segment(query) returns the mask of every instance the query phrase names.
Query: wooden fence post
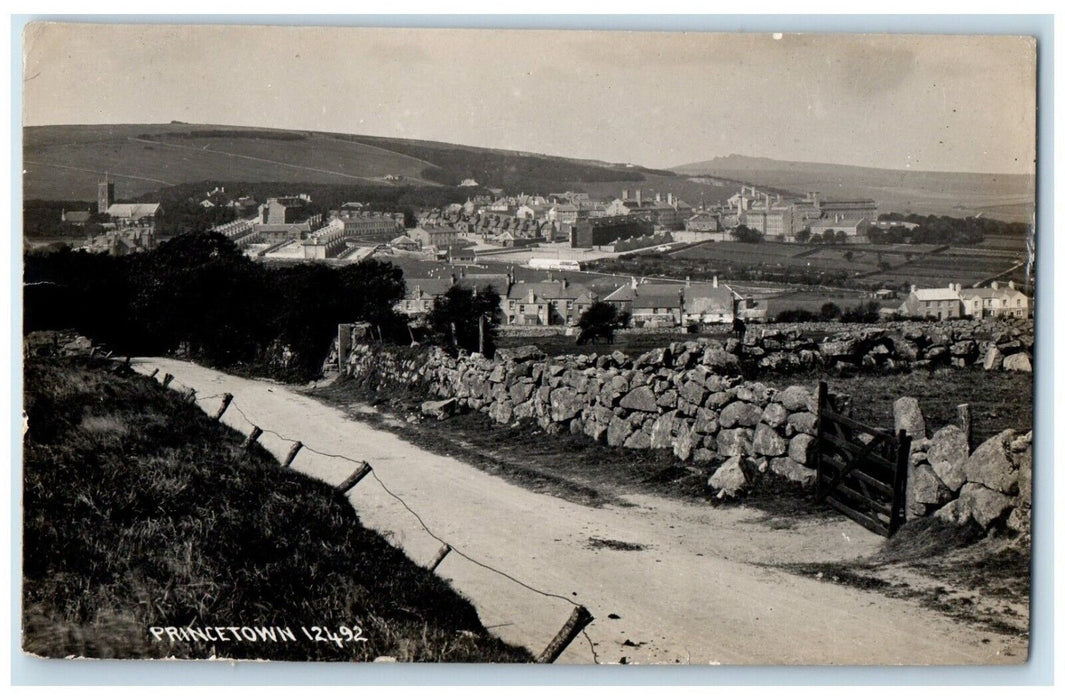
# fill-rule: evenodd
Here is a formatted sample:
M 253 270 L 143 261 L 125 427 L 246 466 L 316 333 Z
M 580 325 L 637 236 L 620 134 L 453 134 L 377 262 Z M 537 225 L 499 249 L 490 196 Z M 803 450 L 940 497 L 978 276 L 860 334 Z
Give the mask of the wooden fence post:
M 444 544 L 444 545 L 433 560 L 428 568 L 430 572 L 434 572 L 442 562 L 447 555 L 452 551 L 452 547 L 448 544 Z
M 888 536 L 893 535 L 906 521 L 906 487 L 908 476 L 911 439 L 904 429 L 898 431 L 896 461 L 894 473 L 892 507 L 888 529 Z
M 150 374 L 149 373 L 149 378 L 153 378 L 158 374 L 159 370 L 158 368 L 154 368 Z
M 815 434 L 815 443 L 816 447 L 815 456 L 816 482 L 815 497 L 818 502 L 822 501 L 824 484 L 822 461 L 821 454 L 824 447 L 823 438 L 823 416 L 828 398 L 828 389 L 826 381 L 819 381 L 817 392 L 817 408 Z
M 298 441 L 292 446 L 282 466 L 284 468 L 289 468 L 294 460 L 296 456 L 303 446 L 302 442 Z
M 195 403 L 197 391 L 193 388 L 190 388 L 188 393 L 185 399 L 190 403 Z
M 263 432 L 261 428 L 253 425 L 252 431 L 249 434 L 242 445 L 242 449 L 247 450 L 256 442 Z
M 229 406 L 233 399 L 233 394 L 227 393 L 222 396 L 222 403 L 213 416 L 213 420 L 219 421 Z
M 343 494 L 350 490 L 369 474 L 372 469 L 368 463 L 363 462 L 361 466 L 354 471 L 346 480 L 336 487 L 336 492 Z
M 536 663 L 553 663 L 576 637 L 594 618 L 584 606 L 579 605 L 574 610 L 567 622 L 539 656 L 535 658 Z
M 170 373 L 166 373 L 163 379 L 162 386 L 164 389 L 168 387 L 170 383 L 174 380 L 174 376 Z
M 968 445 L 968 450 L 971 455 L 974 448 L 973 441 L 973 427 L 972 414 L 970 405 L 966 403 L 957 406 L 958 425 L 966 436 Z

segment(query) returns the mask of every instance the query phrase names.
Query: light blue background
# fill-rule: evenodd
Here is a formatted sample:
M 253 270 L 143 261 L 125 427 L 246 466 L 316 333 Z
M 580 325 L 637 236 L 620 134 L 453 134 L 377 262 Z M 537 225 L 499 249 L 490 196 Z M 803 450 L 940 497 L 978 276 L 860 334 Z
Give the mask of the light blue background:
M 21 383 L 12 382 L 12 478 L 10 494 L 12 519 L 12 684 L 157 685 L 310 685 L 363 684 L 448 685 L 458 684 L 677 685 L 706 684 L 720 685 L 933 684 L 972 685 L 1050 684 L 1053 680 L 1053 469 L 1051 360 L 1055 355 L 1052 312 L 1053 286 L 1053 93 L 1053 17 L 1048 15 L 822 16 L 747 16 L 741 15 L 649 16 L 337 16 L 327 15 L 283 16 L 261 15 L 175 16 L 71 15 L 36 16 L 12 16 L 12 203 L 21 202 L 22 31 L 28 22 L 38 20 L 113 23 L 261 24 L 288 25 L 524 28 L 792 32 L 862 32 L 1031 35 L 1038 38 L 1038 62 L 1037 297 L 1036 310 L 1038 346 L 1035 367 L 1035 444 L 1031 653 L 1028 664 L 1011 667 L 851 667 L 845 668 L 747 667 L 523 666 L 306 663 L 93 661 L 42 660 L 23 655 L 20 650 L 21 514 Z M 21 206 L 11 208 L 12 322 L 12 376 L 21 378 Z

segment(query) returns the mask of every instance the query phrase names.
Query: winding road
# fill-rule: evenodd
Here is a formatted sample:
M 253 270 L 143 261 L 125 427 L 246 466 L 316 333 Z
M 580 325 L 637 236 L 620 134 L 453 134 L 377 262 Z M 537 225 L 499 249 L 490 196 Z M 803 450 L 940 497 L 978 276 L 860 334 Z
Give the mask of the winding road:
M 201 398 L 230 393 L 236 398 L 223 417 L 224 423 L 247 434 L 253 423 L 266 430 L 259 443 L 283 460 L 294 438 L 317 451 L 368 460 L 380 482 L 367 477 L 348 493 L 363 523 L 383 534 L 417 563 L 428 564 L 441 548 L 409 511 L 382 488 L 382 483 L 407 503 L 433 531 L 456 548 L 538 590 L 562 595 L 586 606 L 597 619 L 563 653 L 558 662 L 736 664 L 975 664 L 1018 663 L 1025 654 L 1007 655 L 1016 640 L 961 624 L 912 602 L 788 573 L 770 564 L 840 560 L 873 552 L 881 540 L 848 520 L 831 518 L 781 529 L 751 507 L 719 508 L 642 495 L 629 496 L 625 506 L 588 507 L 524 489 L 452 458 L 430 453 L 281 384 L 237 377 L 169 358 L 140 358 L 133 363 L 139 373 L 173 374 L 176 388 L 194 387 Z M 504 640 L 540 652 L 574 609 L 568 601 L 546 596 L 451 553 L 436 571 L 474 604 L 485 626 Z M 291 467 L 332 484 L 339 484 L 355 470 L 351 462 L 302 450 Z M 213 414 L 221 400 L 204 398 L 199 405 Z

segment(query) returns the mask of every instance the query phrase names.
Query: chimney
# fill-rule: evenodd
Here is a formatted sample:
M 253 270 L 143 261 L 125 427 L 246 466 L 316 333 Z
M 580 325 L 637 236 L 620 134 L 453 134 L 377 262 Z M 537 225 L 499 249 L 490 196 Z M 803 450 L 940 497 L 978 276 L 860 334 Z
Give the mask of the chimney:
M 917 290 L 917 286 L 915 284 L 911 284 L 910 288 L 910 292 L 914 294 Z
M 456 276 L 453 272 L 450 276 L 450 278 L 452 286 L 456 284 L 457 280 Z
M 655 202 L 661 202 L 661 194 L 660 192 L 656 192 L 655 197 Z
M 691 285 L 691 280 L 689 275 L 686 275 L 685 280 L 685 287 L 690 287 Z
M 1011 279 L 1008 283 L 1008 285 L 1011 290 L 1015 290 L 1016 288 L 1015 282 Z
M 567 289 L 568 287 L 568 279 L 564 277 L 562 279 L 562 289 Z
M 636 189 L 635 194 L 637 206 L 642 206 L 642 193 L 641 189 Z
M 629 190 L 627 189 L 623 189 L 622 192 L 621 198 L 624 202 L 629 200 Z
M 714 275 L 712 281 L 712 285 L 714 289 L 718 288 L 718 276 Z
M 635 277 L 633 275 L 630 279 L 630 287 L 632 290 L 636 290 L 638 285 L 637 286 L 637 281 Z
M 674 206 L 676 205 L 676 199 L 673 193 L 668 193 L 667 196 L 667 201 L 669 205 Z
M 996 281 L 992 281 L 991 286 L 991 287 L 994 291 L 999 289 L 999 283 Z

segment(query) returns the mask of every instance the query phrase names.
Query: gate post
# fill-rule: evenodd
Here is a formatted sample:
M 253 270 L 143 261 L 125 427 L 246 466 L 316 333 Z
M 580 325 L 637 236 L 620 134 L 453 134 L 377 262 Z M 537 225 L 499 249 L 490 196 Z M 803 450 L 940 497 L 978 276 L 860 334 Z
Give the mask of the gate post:
M 817 409 L 815 435 L 816 433 L 815 443 L 816 447 L 815 454 L 816 483 L 815 494 L 816 501 L 820 502 L 826 494 L 823 493 L 824 484 L 821 454 L 823 449 L 823 416 L 828 398 L 828 390 L 827 383 L 819 380 L 817 392 Z
M 909 456 L 911 440 L 904 429 L 897 433 L 897 450 L 893 486 L 892 510 L 888 530 L 889 537 L 895 533 L 906 521 L 906 494 L 909 466 Z

